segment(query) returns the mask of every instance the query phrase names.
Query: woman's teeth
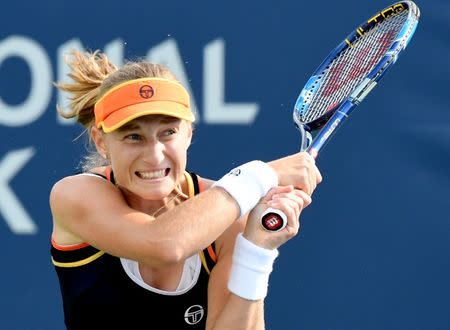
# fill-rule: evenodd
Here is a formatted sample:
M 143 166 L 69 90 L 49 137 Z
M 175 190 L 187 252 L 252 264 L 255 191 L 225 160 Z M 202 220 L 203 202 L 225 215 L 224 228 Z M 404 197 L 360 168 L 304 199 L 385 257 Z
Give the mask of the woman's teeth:
M 137 176 L 138 176 L 143 179 L 157 179 L 162 178 L 166 176 L 166 169 L 162 169 L 162 170 L 155 171 L 137 172 L 136 171 Z

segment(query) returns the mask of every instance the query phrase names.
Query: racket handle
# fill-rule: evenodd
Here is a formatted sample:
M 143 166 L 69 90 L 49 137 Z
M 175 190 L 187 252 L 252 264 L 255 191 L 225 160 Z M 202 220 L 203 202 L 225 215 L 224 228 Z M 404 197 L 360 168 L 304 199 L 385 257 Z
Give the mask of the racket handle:
M 280 210 L 272 208 L 267 208 L 262 215 L 261 222 L 262 227 L 266 230 L 269 231 L 275 232 L 280 231 L 286 227 L 287 223 L 287 216 Z

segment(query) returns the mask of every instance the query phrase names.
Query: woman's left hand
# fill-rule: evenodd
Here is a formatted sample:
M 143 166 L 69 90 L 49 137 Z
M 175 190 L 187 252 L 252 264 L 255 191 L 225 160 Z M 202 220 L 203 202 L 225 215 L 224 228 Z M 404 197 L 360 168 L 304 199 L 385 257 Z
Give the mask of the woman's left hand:
M 296 189 L 292 186 L 281 186 L 271 189 L 265 197 L 255 207 L 250 213 L 247 222 L 243 236 L 254 244 L 267 249 L 276 249 L 298 233 L 300 226 L 299 217 L 303 209 L 311 203 L 311 198 L 308 194 L 301 190 Z M 261 219 L 264 212 L 268 207 L 282 211 L 287 217 L 287 224 L 285 228 L 279 231 L 275 232 L 268 231 L 263 228 L 261 224 Z

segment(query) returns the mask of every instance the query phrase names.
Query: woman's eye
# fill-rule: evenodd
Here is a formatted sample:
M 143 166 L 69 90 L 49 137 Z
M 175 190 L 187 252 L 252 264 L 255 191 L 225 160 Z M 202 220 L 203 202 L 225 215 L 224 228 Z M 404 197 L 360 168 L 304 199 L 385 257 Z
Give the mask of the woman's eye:
M 136 141 L 140 141 L 142 139 L 140 135 L 138 134 L 130 134 L 125 137 L 128 140 Z
M 168 129 L 164 131 L 164 135 L 167 136 L 168 136 L 172 135 L 176 133 L 176 130 L 174 129 Z

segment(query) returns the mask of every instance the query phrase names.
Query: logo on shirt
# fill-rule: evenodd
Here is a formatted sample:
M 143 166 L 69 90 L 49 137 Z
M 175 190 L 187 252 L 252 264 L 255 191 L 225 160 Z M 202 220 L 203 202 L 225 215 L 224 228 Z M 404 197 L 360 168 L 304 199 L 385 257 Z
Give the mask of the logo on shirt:
M 239 176 L 241 174 L 241 170 L 238 168 L 236 168 L 229 172 L 229 175 Z
M 204 310 L 202 306 L 200 305 L 193 305 L 187 309 L 184 315 L 185 320 L 187 324 L 192 325 L 196 324 L 201 321 L 204 315 Z

